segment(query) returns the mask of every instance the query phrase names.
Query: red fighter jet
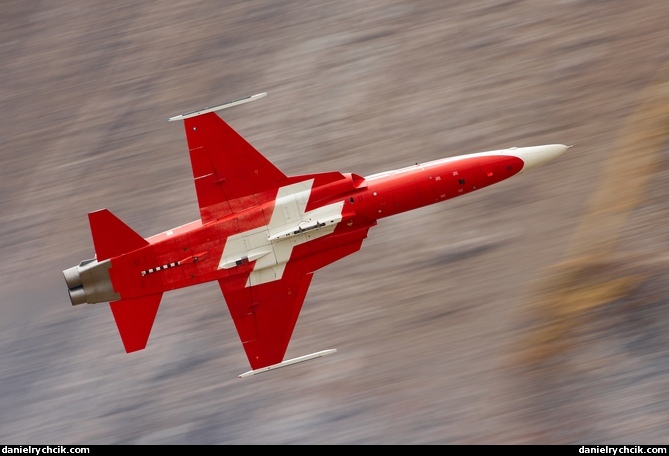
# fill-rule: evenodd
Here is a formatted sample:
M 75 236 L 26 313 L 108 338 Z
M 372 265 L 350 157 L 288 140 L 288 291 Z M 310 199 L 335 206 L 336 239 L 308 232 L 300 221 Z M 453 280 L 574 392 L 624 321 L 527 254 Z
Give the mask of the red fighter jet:
M 337 350 L 327 350 L 285 361 L 283 359 L 314 272 L 359 250 L 370 229 L 379 219 L 464 195 L 502 181 L 555 158 L 567 150 L 568 146 L 558 144 L 508 149 L 450 157 L 363 177 L 352 173 L 328 172 L 294 176 L 284 174 L 218 116 L 215 111 L 248 102 L 267 95 L 263 93 L 170 118 L 184 122 L 201 219 L 144 239 L 105 208 L 88 214 L 96 257 L 63 271 L 72 304 L 109 302 L 125 349 L 129 353 L 145 348 L 164 292 L 212 281 L 218 282 L 252 369 L 243 377 L 330 354 Z

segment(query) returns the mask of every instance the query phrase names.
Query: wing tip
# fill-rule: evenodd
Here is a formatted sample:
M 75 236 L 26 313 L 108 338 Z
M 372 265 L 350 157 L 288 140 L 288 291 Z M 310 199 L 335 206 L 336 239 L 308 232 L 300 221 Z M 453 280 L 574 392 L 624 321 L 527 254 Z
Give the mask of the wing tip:
M 235 106 L 253 101 L 263 97 L 267 95 L 267 92 L 264 92 L 245 97 L 217 105 L 196 110 L 168 118 L 168 121 L 184 120 L 188 118 L 194 117 L 208 113 L 217 111 Z
M 329 349 L 306 355 L 305 355 L 268 366 L 257 369 L 252 370 L 239 375 L 239 378 L 245 378 L 272 370 L 318 358 L 331 354 L 336 353 L 338 349 Z

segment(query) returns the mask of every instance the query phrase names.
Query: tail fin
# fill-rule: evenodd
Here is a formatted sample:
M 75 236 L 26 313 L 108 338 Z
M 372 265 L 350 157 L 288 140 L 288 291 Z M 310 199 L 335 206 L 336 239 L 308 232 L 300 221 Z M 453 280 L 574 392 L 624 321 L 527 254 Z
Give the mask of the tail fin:
M 140 248 L 148 244 L 147 241 L 114 215 L 108 209 L 103 209 L 88 214 L 90 227 L 96 254 L 96 259 L 100 262 L 105 260 Z
M 161 293 L 136 298 L 124 299 L 119 301 L 111 302 L 110 305 L 118 330 L 126 351 L 128 353 L 144 349 L 146 347 L 148 340 L 158 309 L 163 294 Z

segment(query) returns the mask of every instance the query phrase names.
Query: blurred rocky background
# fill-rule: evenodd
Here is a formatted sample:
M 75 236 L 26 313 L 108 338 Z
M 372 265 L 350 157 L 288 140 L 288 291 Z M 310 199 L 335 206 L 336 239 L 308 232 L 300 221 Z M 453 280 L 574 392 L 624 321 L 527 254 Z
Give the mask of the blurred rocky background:
M 15 444 L 666 444 L 669 419 L 669 259 L 667 141 L 669 126 L 669 3 L 662 0 L 356 1 L 134 1 L 70 0 L 43 2 L 4 0 L 0 5 L 0 247 L 0 443 Z M 165 293 L 147 350 L 125 354 L 107 304 L 71 307 L 61 271 L 94 254 L 86 214 L 105 206 L 145 237 L 199 218 L 182 123 L 166 121 L 172 115 L 264 91 L 270 95 L 260 101 L 221 112 L 224 118 L 288 175 L 335 170 L 364 175 L 457 154 L 551 143 L 578 144 L 557 160 L 503 183 L 457 199 L 380 221 L 358 252 L 316 273 L 286 356 L 292 357 L 336 347 L 336 355 L 246 379 L 237 378 L 249 365 L 216 283 Z

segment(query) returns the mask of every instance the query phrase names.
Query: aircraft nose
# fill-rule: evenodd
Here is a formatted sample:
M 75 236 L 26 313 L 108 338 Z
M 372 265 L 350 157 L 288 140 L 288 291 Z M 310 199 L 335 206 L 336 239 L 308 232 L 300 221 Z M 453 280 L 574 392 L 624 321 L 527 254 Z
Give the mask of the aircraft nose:
M 524 164 L 521 173 L 529 169 L 534 168 L 554 159 L 563 154 L 570 146 L 559 144 L 550 144 L 552 145 L 547 145 L 519 148 L 513 149 L 509 152 L 522 160 Z

